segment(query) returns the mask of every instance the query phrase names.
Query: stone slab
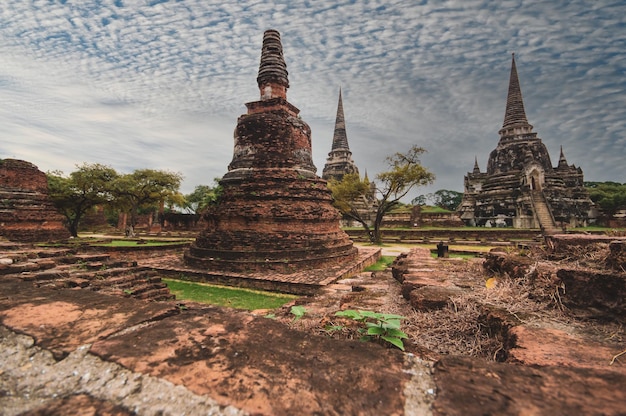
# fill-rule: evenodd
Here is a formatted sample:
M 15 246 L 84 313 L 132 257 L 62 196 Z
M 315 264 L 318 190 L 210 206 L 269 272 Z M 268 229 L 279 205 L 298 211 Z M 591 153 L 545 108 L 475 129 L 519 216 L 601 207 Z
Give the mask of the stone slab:
M 509 350 L 509 360 L 518 362 L 530 366 L 555 366 L 587 368 L 619 372 L 626 375 L 626 362 L 617 361 L 611 364 L 612 358 L 624 350 L 625 344 L 617 342 L 611 343 L 606 341 L 598 342 L 585 335 L 570 333 L 554 328 L 539 328 L 520 325 L 510 329 L 509 334 L 515 341 L 514 347 Z
M 129 327 L 155 321 L 173 313 L 177 313 L 177 309 L 173 303 L 157 303 L 139 302 L 83 289 L 71 290 L 67 289 L 57 290 L 45 288 L 37 288 L 31 283 L 12 278 L 0 278 L 0 323 L 15 331 L 28 334 L 35 338 L 38 345 L 51 350 L 57 355 L 63 356 L 81 345 L 91 343 Z
M 436 415 L 460 416 L 471 415 L 623 415 L 625 410 L 626 396 L 626 375 L 621 373 L 585 368 L 553 367 L 529 367 L 504 363 L 489 362 L 478 359 L 450 356 L 441 359 L 435 366 L 434 376 L 437 387 L 437 394 L 432 411 Z
M 178 316 L 172 316 L 156 325 L 98 341 L 93 346 L 91 351 L 102 358 L 116 362 L 127 368 L 183 385 L 195 394 L 208 395 L 222 404 L 229 404 L 255 414 L 372 414 L 401 414 L 404 400 L 402 393 L 404 384 L 409 378 L 403 371 L 403 355 L 398 351 L 367 343 L 339 341 L 288 329 L 281 323 L 245 312 L 240 312 L 214 307 L 197 307 L 193 306 Z

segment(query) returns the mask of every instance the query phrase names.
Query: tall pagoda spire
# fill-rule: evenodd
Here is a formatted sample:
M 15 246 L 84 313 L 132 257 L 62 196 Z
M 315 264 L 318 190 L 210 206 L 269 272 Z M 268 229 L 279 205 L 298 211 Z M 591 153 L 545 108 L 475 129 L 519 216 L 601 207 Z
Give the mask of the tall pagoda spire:
M 334 131 L 332 147 L 331 151 L 342 150 L 349 150 L 349 148 L 346 131 L 344 113 L 342 99 L 342 92 L 340 87 L 338 105 L 337 109 L 335 127 Z
M 331 151 L 328 154 L 327 162 L 324 167 L 322 177 L 327 180 L 332 179 L 341 180 L 345 174 L 359 173 L 357 168 L 352 159 L 352 153 L 349 148 L 345 125 L 342 97 L 342 92 L 340 87 L 335 126 Z
M 289 87 L 288 73 L 283 55 L 280 33 L 275 30 L 271 29 L 264 32 L 263 43 L 257 82 L 260 90 L 262 100 L 267 100 L 278 97 L 286 99 L 286 91 Z
M 512 55 L 512 60 L 509 84 L 504 122 L 500 133 L 501 137 L 508 137 L 525 133 L 528 133 L 532 131 L 533 126 L 528 123 L 524 107 L 523 99 L 516 66 L 514 53 Z

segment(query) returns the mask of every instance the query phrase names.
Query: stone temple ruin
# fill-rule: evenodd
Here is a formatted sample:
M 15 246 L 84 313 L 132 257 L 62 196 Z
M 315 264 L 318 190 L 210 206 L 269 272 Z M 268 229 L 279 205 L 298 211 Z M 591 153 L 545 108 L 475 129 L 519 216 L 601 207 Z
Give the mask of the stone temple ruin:
M 30 162 L 13 159 L 2 159 L 0 163 L 0 236 L 12 241 L 21 242 L 36 242 L 62 240 L 71 236 L 63 224 L 63 217 L 57 211 L 48 197 L 48 187 L 46 175 Z
M 540 228 L 546 232 L 554 232 L 565 226 L 585 226 L 593 216 L 593 204 L 583 185 L 583 173 L 580 167 L 568 165 L 562 150 L 557 167 L 553 167 L 546 147 L 528 122 L 525 112 L 514 56 L 513 55 L 504 123 L 499 132 L 500 139 L 496 149 L 491 152 L 486 173 L 481 172 L 476 160 L 473 171 L 464 176 L 464 196 L 461 204 L 457 210 L 466 225 L 477 226 L 511 226 L 517 228 Z
M 241 273 L 269 271 L 287 273 L 305 269 L 323 268 L 353 261 L 357 258 L 358 252 L 345 232 L 340 229 L 339 222 L 340 215 L 332 205 L 331 195 L 325 180 L 318 177 L 312 160 L 310 127 L 298 116 L 299 110 L 285 99 L 289 84 L 279 32 L 268 29 L 264 34 L 262 51 L 257 81 L 261 97 L 260 101 L 247 103 L 248 113 L 239 117 L 235 133 L 234 155 L 227 172 L 220 182 L 223 192 L 219 204 L 205 215 L 208 225 L 184 255 L 187 266 L 212 270 L 222 270 Z

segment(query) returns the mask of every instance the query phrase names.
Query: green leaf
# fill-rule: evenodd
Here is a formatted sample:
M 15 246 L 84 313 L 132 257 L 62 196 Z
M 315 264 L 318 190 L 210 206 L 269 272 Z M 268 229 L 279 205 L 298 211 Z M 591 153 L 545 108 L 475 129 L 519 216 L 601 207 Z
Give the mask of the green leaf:
M 374 327 L 369 327 L 367 331 L 367 334 L 370 335 L 381 335 L 385 334 L 386 330 L 380 327 L 376 326 Z
M 399 329 L 401 325 L 401 324 L 400 320 L 396 320 L 394 319 L 392 320 L 384 321 L 382 325 L 383 328 L 392 329 Z
M 300 305 L 296 305 L 291 307 L 290 312 L 295 316 L 294 321 L 295 321 L 301 318 L 305 315 L 306 311 L 305 307 Z
M 379 314 L 382 321 L 383 320 L 399 320 L 406 319 L 406 317 L 400 315 L 394 314 Z
M 408 338 L 407 334 L 402 331 L 398 329 L 388 329 L 386 335 L 389 336 L 399 338 Z
M 404 345 L 401 339 L 399 338 L 387 336 L 382 336 L 381 338 L 400 349 L 403 351 L 404 351 Z
M 352 310 L 346 310 L 342 311 L 335 312 L 335 316 L 342 317 L 344 317 L 356 320 L 362 320 L 363 316 L 358 312 L 360 311 Z
M 359 312 L 363 317 L 372 318 L 378 319 L 379 318 L 381 314 L 379 313 L 368 311 L 359 311 Z

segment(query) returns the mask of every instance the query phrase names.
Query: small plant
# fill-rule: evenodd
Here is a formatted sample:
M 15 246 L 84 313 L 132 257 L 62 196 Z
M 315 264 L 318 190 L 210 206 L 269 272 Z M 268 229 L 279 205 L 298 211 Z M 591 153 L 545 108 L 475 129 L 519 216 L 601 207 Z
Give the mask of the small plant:
M 123 293 L 127 295 L 132 295 L 133 293 L 133 291 L 129 289 L 125 289 L 124 288 Z
M 181 312 L 189 309 L 188 308 L 184 303 L 177 303 L 176 306 L 180 313 Z
M 407 334 L 400 330 L 401 320 L 406 319 L 404 316 L 366 311 L 358 310 L 337 311 L 334 316 L 344 317 L 349 318 L 364 324 L 366 328 L 362 328 L 358 331 L 363 334 L 360 340 L 369 341 L 376 339 L 381 339 L 404 351 L 404 345 L 402 339 L 408 338 Z
M 327 333 L 331 334 L 338 331 L 341 331 L 346 328 L 342 325 L 327 325 L 324 329 Z
M 305 307 L 300 305 L 296 305 L 291 307 L 290 311 L 294 316 L 294 318 L 292 322 L 294 322 L 300 319 L 306 314 L 306 310 Z

